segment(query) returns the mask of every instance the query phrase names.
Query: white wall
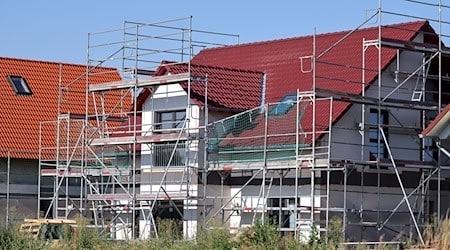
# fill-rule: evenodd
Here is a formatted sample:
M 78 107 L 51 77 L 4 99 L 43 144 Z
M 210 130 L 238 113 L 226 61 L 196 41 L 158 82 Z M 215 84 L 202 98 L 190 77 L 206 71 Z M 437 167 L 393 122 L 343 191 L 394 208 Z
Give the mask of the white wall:
M 369 119 L 370 109 L 376 109 L 376 106 L 365 105 L 365 133 L 362 129 L 362 104 L 353 104 L 350 108 L 338 122 L 332 127 L 332 148 L 331 157 L 335 159 L 360 160 L 369 160 L 369 150 L 368 146 L 364 147 L 364 155 L 361 154 L 362 136 L 364 136 L 364 145 L 369 145 L 369 125 L 368 127 Z M 417 134 L 409 135 L 407 132 L 411 133 L 411 130 L 407 131 L 399 128 L 388 128 L 388 141 L 395 159 L 411 160 L 420 161 L 420 144 L 417 143 L 418 138 Z M 389 110 L 389 124 L 397 126 L 417 127 L 421 128 L 421 112 L 416 110 L 393 108 L 381 108 Z M 419 53 L 405 51 L 400 54 L 400 72 L 414 72 L 422 63 L 422 55 Z M 393 72 L 396 70 L 397 58 L 391 64 L 382 74 L 382 81 L 381 96 L 384 97 L 398 85 L 394 80 Z M 389 98 L 411 101 L 417 78 L 413 77 L 398 90 Z M 366 97 L 378 97 L 378 79 L 364 92 Z M 421 35 L 415 40 L 420 41 Z M 376 60 L 374 58 L 365 60 Z M 403 77 L 400 82 L 405 78 Z
M 193 101 L 189 107 L 186 93 L 179 84 L 164 85 L 157 87 L 152 97 L 150 97 L 143 103 L 142 121 L 143 135 L 151 136 L 153 133 L 155 122 L 155 112 L 160 111 L 166 111 L 185 110 L 189 123 L 185 125 L 185 128 L 193 128 L 188 131 L 194 135 L 198 133 L 200 114 L 200 109 Z M 197 181 L 194 169 L 198 167 L 198 140 L 193 140 L 189 147 L 189 160 L 190 171 L 186 171 L 185 166 L 175 167 L 169 167 L 170 172 L 166 177 L 163 187 L 169 195 L 180 196 L 180 194 L 186 194 L 186 181 L 190 178 L 189 194 L 195 198 L 197 195 Z M 151 194 L 155 195 L 159 192 L 163 196 L 163 192 L 160 188 L 161 179 L 164 175 L 164 171 L 161 167 L 155 169 L 153 159 L 154 149 L 152 144 L 142 144 L 141 149 L 141 168 L 148 171 L 141 173 L 141 181 L 147 183 L 141 185 L 140 190 L 141 194 Z M 184 219 L 183 226 L 184 234 L 189 238 L 195 237 L 197 225 L 197 207 L 194 200 L 192 199 L 183 202 L 183 213 Z M 174 142 L 175 144 L 178 132 L 175 131 Z M 145 221 L 141 220 L 139 224 L 144 225 Z M 141 234 L 148 235 L 148 232 L 141 232 Z

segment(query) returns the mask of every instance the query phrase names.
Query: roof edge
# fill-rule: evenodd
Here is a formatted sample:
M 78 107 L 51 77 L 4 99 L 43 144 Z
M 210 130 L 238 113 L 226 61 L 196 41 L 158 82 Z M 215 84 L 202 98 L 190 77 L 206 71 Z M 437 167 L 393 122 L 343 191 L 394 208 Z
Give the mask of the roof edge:
M 87 65 L 88 64 L 75 63 L 71 63 L 55 61 L 42 60 L 34 59 L 19 58 L 15 57 L 10 57 L 0 56 L 0 60 L 4 59 L 5 60 L 23 61 L 37 63 L 42 63 L 56 65 L 63 65 L 81 67 L 86 67 Z M 99 67 L 94 67 L 100 69 L 105 69 L 114 70 L 118 71 L 118 69 L 113 67 L 97 66 Z
M 232 45 L 228 45 L 217 47 L 203 49 L 202 51 L 207 51 L 228 48 L 232 48 L 250 46 L 264 44 L 277 42 L 281 42 L 300 39 L 311 38 L 314 36 L 312 35 L 302 35 L 304 36 L 299 36 L 284 38 L 273 39 L 261 41 L 257 41 L 251 42 Z M 358 29 L 348 30 L 329 32 L 322 33 L 316 34 L 316 38 L 318 36 L 330 36 L 340 34 L 345 34 L 350 32 L 354 30 L 358 30 L 362 31 L 366 30 L 375 29 L 379 26 L 372 26 L 374 27 L 369 27 Z M 416 21 L 396 23 L 385 25 L 380 26 L 383 27 L 388 27 L 386 28 L 392 27 L 408 25 L 414 24 L 418 24 L 422 23 L 422 28 L 424 27 L 423 26 L 429 23 L 429 22 L 425 20 L 420 20 L 422 21 Z

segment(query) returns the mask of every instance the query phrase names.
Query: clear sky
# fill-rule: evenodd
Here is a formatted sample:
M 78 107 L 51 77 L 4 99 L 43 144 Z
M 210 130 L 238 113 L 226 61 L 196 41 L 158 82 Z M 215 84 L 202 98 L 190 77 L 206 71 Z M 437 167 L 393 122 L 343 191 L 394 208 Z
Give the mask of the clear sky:
M 158 1 L 146 0 L 43 0 L 0 0 L 0 28 L 1 32 L 0 47 L 0 56 L 85 64 L 86 60 L 87 33 L 122 27 L 124 21 L 133 21 L 149 23 L 182 17 L 193 16 L 193 28 L 204 30 L 236 34 L 240 35 L 240 43 L 306 35 L 311 34 L 314 27 L 320 33 L 354 29 L 364 21 L 368 10 L 378 8 L 378 0 L 282 0 L 272 1 L 250 0 L 224 0 L 220 1 L 204 0 L 162 0 Z M 383 9 L 437 19 L 439 9 L 401 0 L 386 0 L 382 2 Z M 382 23 L 390 23 L 411 20 L 407 18 L 400 18 L 387 14 Z M 450 9 L 444 8 L 442 16 L 446 20 L 450 20 Z M 438 3 L 438 0 L 421 0 L 431 3 Z

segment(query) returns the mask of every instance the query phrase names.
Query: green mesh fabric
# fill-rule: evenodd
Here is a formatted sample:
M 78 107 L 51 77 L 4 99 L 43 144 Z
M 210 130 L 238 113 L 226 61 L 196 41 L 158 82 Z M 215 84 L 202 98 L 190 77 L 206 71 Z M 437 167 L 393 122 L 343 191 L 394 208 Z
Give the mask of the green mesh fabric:
M 241 163 L 250 162 L 273 161 L 293 160 L 297 154 L 301 154 L 301 150 L 305 145 L 305 138 L 301 124 L 301 120 L 307 106 L 307 102 L 296 102 L 289 99 L 288 101 L 279 103 L 269 104 L 217 121 L 211 124 L 208 129 L 208 161 L 215 163 Z

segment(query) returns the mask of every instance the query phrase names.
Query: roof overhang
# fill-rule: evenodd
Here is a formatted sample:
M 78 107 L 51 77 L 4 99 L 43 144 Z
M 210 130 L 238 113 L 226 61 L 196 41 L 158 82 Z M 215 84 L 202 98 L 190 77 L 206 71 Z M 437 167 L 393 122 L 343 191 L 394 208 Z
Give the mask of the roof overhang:
M 421 138 L 429 137 L 432 138 L 446 139 L 449 137 L 450 133 L 450 104 L 444 108 L 444 110 L 427 126 L 429 127 L 425 128 L 419 136 Z

